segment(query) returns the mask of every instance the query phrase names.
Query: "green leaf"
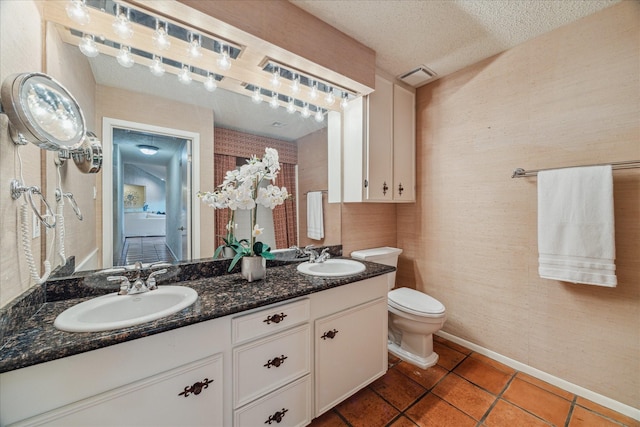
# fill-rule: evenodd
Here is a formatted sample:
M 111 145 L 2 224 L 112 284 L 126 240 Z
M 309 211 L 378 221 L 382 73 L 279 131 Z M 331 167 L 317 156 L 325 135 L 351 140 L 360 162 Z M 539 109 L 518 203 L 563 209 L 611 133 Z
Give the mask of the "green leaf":
M 241 252 L 237 252 L 232 261 L 228 270 L 228 272 L 231 272 L 234 267 L 237 263 L 245 254 Z

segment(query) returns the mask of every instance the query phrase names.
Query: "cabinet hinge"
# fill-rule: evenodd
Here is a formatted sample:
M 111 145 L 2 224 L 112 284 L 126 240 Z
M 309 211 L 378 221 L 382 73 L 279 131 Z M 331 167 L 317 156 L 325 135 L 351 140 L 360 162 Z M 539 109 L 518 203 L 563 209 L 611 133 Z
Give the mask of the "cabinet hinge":
M 368 181 L 366 178 L 364 181 L 364 188 L 367 188 L 369 184 L 368 185 Z

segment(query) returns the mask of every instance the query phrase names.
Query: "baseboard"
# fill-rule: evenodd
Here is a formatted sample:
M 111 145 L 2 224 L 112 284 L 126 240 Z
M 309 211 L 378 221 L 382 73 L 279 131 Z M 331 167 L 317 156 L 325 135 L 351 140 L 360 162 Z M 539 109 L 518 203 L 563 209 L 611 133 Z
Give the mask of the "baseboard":
M 640 409 L 635 408 L 594 392 L 582 387 L 515 360 L 463 339 L 442 331 L 438 331 L 436 335 L 463 346 L 483 355 L 502 363 L 510 367 L 544 381 L 555 386 L 584 398 L 622 414 L 640 421 Z

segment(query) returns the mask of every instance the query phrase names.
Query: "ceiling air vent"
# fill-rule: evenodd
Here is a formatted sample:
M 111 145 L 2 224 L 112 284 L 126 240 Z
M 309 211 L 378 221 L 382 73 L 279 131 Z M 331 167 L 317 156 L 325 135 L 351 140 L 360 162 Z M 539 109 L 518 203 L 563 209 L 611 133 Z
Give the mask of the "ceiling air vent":
M 418 87 L 423 85 L 437 76 L 437 74 L 423 65 L 400 76 L 399 75 L 399 79 L 413 87 Z

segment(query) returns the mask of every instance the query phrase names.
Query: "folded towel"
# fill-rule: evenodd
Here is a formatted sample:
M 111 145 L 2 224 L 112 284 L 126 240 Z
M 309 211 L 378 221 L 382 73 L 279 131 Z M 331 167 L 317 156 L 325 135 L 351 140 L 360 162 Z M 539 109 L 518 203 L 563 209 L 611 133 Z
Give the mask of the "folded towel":
M 618 284 L 615 272 L 615 249 L 612 166 L 592 166 L 538 172 L 538 229 L 539 275 L 543 278 L 579 283 L 614 287 Z
M 322 196 L 322 192 L 316 190 L 316 192 L 307 192 L 307 235 L 310 239 L 319 240 L 324 239 L 323 211 Z

